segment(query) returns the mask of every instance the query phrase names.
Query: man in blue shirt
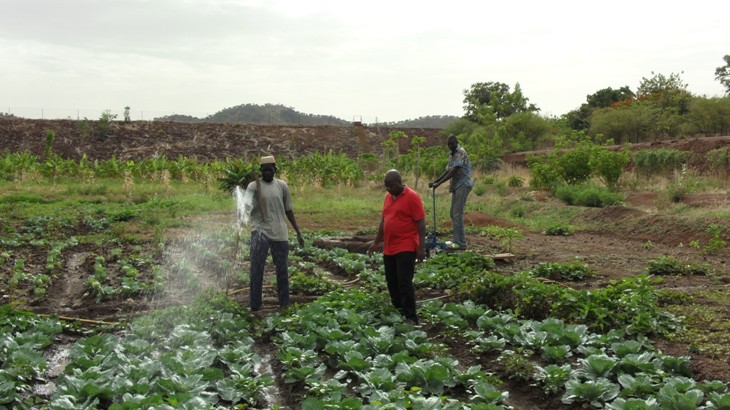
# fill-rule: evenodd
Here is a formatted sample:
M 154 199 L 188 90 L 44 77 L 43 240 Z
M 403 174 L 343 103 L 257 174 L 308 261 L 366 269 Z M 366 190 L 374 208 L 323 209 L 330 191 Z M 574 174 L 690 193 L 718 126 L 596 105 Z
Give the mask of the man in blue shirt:
M 467 245 L 464 230 L 464 212 L 467 198 L 474 184 L 471 178 L 472 168 L 467 152 L 459 144 L 455 135 L 452 134 L 448 136 L 447 144 L 451 152 L 446 169 L 438 178 L 428 184 L 430 188 L 436 188 L 446 181 L 450 180 L 451 204 L 450 213 L 453 229 L 453 244 L 450 249 L 465 249 Z

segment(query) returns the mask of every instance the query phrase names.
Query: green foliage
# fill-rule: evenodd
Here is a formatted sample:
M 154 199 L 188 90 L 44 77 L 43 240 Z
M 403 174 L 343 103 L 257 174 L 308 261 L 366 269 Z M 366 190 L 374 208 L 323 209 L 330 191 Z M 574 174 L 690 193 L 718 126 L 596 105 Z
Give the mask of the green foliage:
M 682 151 L 674 149 L 664 148 L 656 149 L 640 150 L 633 152 L 633 159 L 638 172 L 646 176 L 668 176 L 673 172 L 681 169 L 686 163 L 692 153 L 688 151 Z
M 576 261 L 570 262 L 552 262 L 540 263 L 528 271 L 528 274 L 535 277 L 540 277 L 549 278 L 554 280 L 577 281 L 581 281 L 590 276 L 594 276 L 595 272 L 589 268 L 587 264 Z
M 241 158 L 233 159 L 228 158 L 226 161 L 227 166 L 223 174 L 218 180 L 220 188 L 224 191 L 230 193 L 238 186 L 243 190 L 247 189 L 248 184 L 253 181 L 258 177 L 259 171 L 258 165 L 252 162 L 249 162 Z
M 631 143 L 637 143 L 649 138 L 655 128 L 654 112 L 650 106 L 646 104 L 629 104 L 631 105 L 614 108 L 603 108 L 594 110 L 590 116 L 590 126 L 588 132 L 592 135 L 602 135 L 614 141 L 618 144 Z
M 588 106 L 594 108 L 607 108 L 612 106 L 616 103 L 634 97 L 634 94 L 627 85 L 615 90 L 610 87 L 599 90 L 593 94 L 587 96 L 586 101 Z
M 468 252 L 455 253 L 441 252 L 430 258 L 425 261 L 417 267 L 414 277 L 414 284 L 417 288 L 454 289 L 469 285 L 474 280 L 483 272 L 494 269 L 495 265 L 493 259 L 481 255 L 473 252 L 467 251 Z
M 517 112 L 504 119 L 504 121 L 497 129 L 498 133 L 505 142 L 503 148 L 509 152 L 519 152 L 530 151 L 538 149 L 547 142 L 548 137 L 553 131 L 553 124 L 548 120 L 535 112 L 529 111 L 524 112 Z
M 484 195 L 487 191 L 487 186 L 482 183 L 476 183 L 474 187 L 473 188 L 473 192 L 475 195 L 480 197 Z
M 730 147 L 723 147 L 708 151 L 706 154 L 706 158 L 707 162 L 712 170 L 715 174 L 721 177 L 727 177 L 730 172 Z
M 474 122 L 483 124 L 485 119 L 493 115 L 497 119 L 506 118 L 518 112 L 535 112 L 540 110 L 533 104 L 528 104 L 529 99 L 523 96 L 520 85 L 516 83 L 513 93 L 507 84 L 496 82 L 487 82 L 485 83 L 475 83 L 471 85 L 470 89 L 464 91 L 464 103 L 465 117 Z
M 517 240 L 523 239 L 524 235 L 516 228 L 512 227 L 508 228 L 492 225 L 484 228 L 480 233 L 482 235 L 491 237 L 498 240 L 500 245 L 505 251 L 510 252 L 512 251 L 512 244 Z
M 372 172 L 377 170 L 379 166 L 379 159 L 377 155 L 373 153 L 369 152 L 363 152 L 358 155 L 357 159 L 357 163 L 360 168 L 367 172 Z
M 626 167 L 630 162 L 631 159 L 630 154 L 631 152 L 628 147 L 624 147 L 621 151 L 610 151 L 604 148 L 598 148 L 592 151 L 588 166 L 591 170 L 592 174 L 596 175 L 609 189 L 616 189 L 618 182 Z
M 544 232 L 545 235 L 554 236 L 568 236 L 573 234 L 573 227 L 559 224 L 557 225 L 553 225 L 548 227 Z
M 56 137 L 56 133 L 55 132 L 51 130 L 47 130 L 46 133 L 44 152 L 44 158 L 49 159 L 52 157 L 53 153 L 53 149 L 52 147 Z
M 677 177 L 672 182 L 667 185 L 661 195 L 662 199 L 671 203 L 678 203 L 687 197 L 687 195 L 696 189 L 697 183 L 695 179 L 687 174 L 687 169 L 685 165 L 682 165 Z
M 363 179 L 364 174 L 358 165 L 356 161 L 351 159 L 341 152 L 337 153 L 330 151 L 324 154 L 318 152 L 281 164 L 282 172 L 286 174 L 292 184 L 296 185 L 313 184 L 318 184 L 323 187 L 326 187 L 338 184 L 345 184 L 349 186 L 356 186 Z
M 562 183 L 562 175 L 560 170 L 557 166 L 557 154 L 554 152 L 542 156 L 532 155 L 528 155 L 527 160 L 528 167 L 531 175 L 530 186 L 537 189 L 542 189 L 553 190 Z
M 690 244 L 690 246 L 700 249 L 703 254 L 716 254 L 726 247 L 726 242 L 721 236 L 723 229 L 720 225 L 714 224 L 710 224 L 706 229 L 709 238 L 705 245 L 701 244 L 699 240 L 693 241 Z
M 588 180 L 591 174 L 590 161 L 595 144 L 588 142 L 579 142 L 575 147 L 564 152 L 557 157 L 556 163 L 563 181 L 568 184 L 577 184 L 582 183 Z
M 524 179 L 518 176 L 512 176 L 508 177 L 507 184 L 508 186 L 514 188 L 518 188 L 524 186 Z
M 536 188 L 547 189 L 553 191 L 560 185 L 564 184 L 573 185 L 585 183 L 592 176 L 597 176 L 609 189 L 615 189 L 621 176 L 630 160 L 629 151 L 627 147 L 618 152 L 611 151 L 590 141 L 583 133 L 577 132 L 568 136 L 555 147 L 554 151 L 546 155 L 538 156 L 528 156 L 527 161 L 532 178 L 531 185 Z
M 576 379 L 572 379 L 566 383 L 566 390 L 562 398 L 563 403 L 570 404 L 577 402 L 584 402 L 588 403 L 595 408 L 603 408 L 605 403 L 609 402 L 618 396 L 620 390 L 620 386 L 603 377 L 598 379 L 593 379 L 582 382 Z
M 556 284 L 546 284 L 524 273 L 508 277 L 497 274 L 484 273 L 463 296 L 467 299 L 503 310 L 513 310 L 523 317 L 538 320 L 553 317 L 570 322 L 584 324 L 597 331 L 607 331 L 611 329 L 623 329 L 632 334 L 665 333 L 673 331 L 677 325 L 676 318 L 658 309 L 657 292 L 652 285 L 658 279 L 650 279 L 644 275 L 625 279 L 620 282 L 612 282 L 606 288 L 590 291 L 569 289 Z
M 689 108 L 689 112 L 686 117 L 687 123 L 682 125 L 686 133 L 694 135 L 700 134 L 708 136 L 715 135 L 726 135 L 730 133 L 730 95 L 723 97 L 696 97 L 692 100 Z
M 327 293 L 341 288 L 341 285 L 336 282 L 325 278 L 314 272 L 308 273 L 293 266 L 289 268 L 290 274 L 290 292 L 296 294 L 319 295 L 323 295 Z
M 661 409 L 672 410 L 692 410 L 697 409 L 704 399 L 704 394 L 701 390 L 694 388 L 685 389 L 682 385 L 679 383 L 668 383 L 662 386 L 657 396 L 657 401 Z
M 9 305 L 0 305 L 0 355 L 2 359 L 0 365 L 0 408 L 30 408 L 34 403 L 27 393 L 32 390 L 37 381 L 45 376 L 45 371 L 49 366 L 44 355 L 44 350 L 54 342 L 54 338 L 62 332 L 62 326 L 56 317 L 42 318 L 26 311 L 18 310 Z
M 726 91 L 725 90 L 726 95 L 730 95 L 730 54 L 723 56 L 723 59 L 726 65 L 717 67 L 715 71 L 715 79 L 721 83 L 725 87 Z
M 704 276 L 713 274 L 714 270 L 709 265 L 689 263 L 683 263 L 671 256 L 660 256 L 660 257 L 652 259 L 648 261 L 647 274 L 654 275 L 665 276 L 680 275 L 684 276 L 699 275 Z
M 175 307 L 156 312 L 136 321 L 124 335 L 96 335 L 78 340 L 71 350 L 66 373 L 57 380 L 57 389 L 49 404 L 51 408 L 81 408 L 84 402 L 105 401 L 112 409 L 147 408 L 153 403 L 169 403 L 184 408 L 203 408 L 212 395 L 248 407 L 259 407 L 263 389 L 272 383 L 270 376 L 257 374 L 253 366 L 259 359 L 253 351 L 253 342 L 248 314 L 238 305 L 219 297 L 208 295 L 191 306 Z M 121 374 L 127 382 L 118 382 Z
M 563 185 L 556 187 L 553 195 L 568 205 L 591 207 L 602 207 L 619 204 L 623 202 L 623 194 L 611 191 L 605 188 L 596 187 L 591 184 L 584 184 L 580 185 Z
M 507 374 L 508 378 L 520 381 L 530 381 L 537 367 L 523 355 L 521 351 L 504 350 L 497 359 L 497 360 L 503 372 Z
M 566 382 L 570 379 L 571 372 L 571 368 L 569 364 L 561 365 L 551 364 L 544 367 L 536 366 L 537 371 L 535 375 L 535 379 L 546 394 L 552 395 L 562 391 Z
M 108 109 L 101 114 L 97 123 L 97 138 L 102 141 L 108 138 L 111 127 L 111 123 L 117 116 L 116 114 L 112 114 Z

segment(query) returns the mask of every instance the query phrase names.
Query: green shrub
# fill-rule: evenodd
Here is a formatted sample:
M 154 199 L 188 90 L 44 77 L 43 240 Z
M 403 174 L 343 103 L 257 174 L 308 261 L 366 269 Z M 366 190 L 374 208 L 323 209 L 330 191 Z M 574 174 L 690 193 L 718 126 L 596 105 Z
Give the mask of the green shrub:
M 468 288 L 463 291 L 463 298 L 479 304 L 484 304 L 495 309 L 510 310 L 527 319 L 542 320 L 548 317 L 555 317 L 568 322 L 587 325 L 592 331 L 606 332 L 615 329 L 620 329 L 629 334 L 665 334 L 675 331 L 678 323 L 675 317 L 659 309 L 658 304 L 659 293 L 652 284 L 658 283 L 661 279 L 651 279 L 645 275 L 625 278 L 619 282 L 612 281 L 608 286 L 595 290 L 577 290 L 568 288 L 558 284 L 546 284 L 524 272 L 508 277 L 497 273 L 485 272 Z
M 580 185 L 562 185 L 556 188 L 554 194 L 556 197 L 568 205 L 592 207 L 603 207 L 622 203 L 624 197 L 619 193 L 613 192 L 605 188 L 598 187 L 588 184 L 582 184 Z
M 724 147 L 711 150 L 706 153 L 707 162 L 715 173 L 720 176 L 723 177 L 727 176 L 730 169 L 730 147 Z
M 709 265 L 689 263 L 683 263 L 676 259 L 670 256 L 661 256 L 659 257 L 648 261 L 647 274 L 661 276 L 684 276 L 699 275 L 703 276 L 710 275 L 714 273 L 713 269 Z
M 512 176 L 508 177 L 507 184 L 508 186 L 514 188 L 518 188 L 524 186 L 524 179 L 518 176 Z
M 593 150 L 592 154 L 589 161 L 589 166 L 593 174 L 597 176 L 608 188 L 615 189 L 622 174 L 630 161 L 630 152 L 627 147 L 618 152 L 610 151 L 604 147 L 600 147 Z
M 247 162 L 243 159 L 238 159 L 229 161 L 226 168 L 224 171 L 224 175 L 218 179 L 220 188 L 226 192 L 232 193 L 236 186 L 239 186 L 245 190 L 249 183 L 255 180 L 258 174 L 258 167 L 256 164 Z
M 530 170 L 531 179 L 530 180 L 530 186 L 537 189 L 545 189 L 552 190 L 563 182 L 560 171 L 556 165 L 557 155 L 553 153 L 542 156 L 527 156 L 527 163 Z
M 522 206 L 516 206 L 510 209 L 510 215 L 515 218 L 524 218 L 526 214 L 526 209 Z
M 503 181 L 498 181 L 500 182 L 495 183 L 495 190 L 498 195 L 503 197 L 508 195 L 508 191 L 506 185 Z
M 476 196 L 482 196 L 486 193 L 487 189 L 485 185 L 481 183 L 478 183 L 474 186 L 473 191 Z
M 573 234 L 573 228 L 570 226 L 558 225 L 554 225 L 547 228 L 544 233 L 545 235 L 554 236 L 568 236 Z
M 691 152 L 673 149 L 661 148 L 662 149 L 644 150 L 640 150 L 633 153 L 634 162 L 638 171 L 646 176 L 653 176 L 657 175 L 668 176 L 674 171 L 680 169 L 686 162 L 691 155 Z
M 524 238 L 524 235 L 516 228 L 505 228 L 493 225 L 491 225 L 482 229 L 480 233 L 483 236 L 488 236 L 498 240 L 500 245 L 507 252 L 511 252 L 513 242 Z
M 481 178 L 481 182 L 484 184 L 490 185 L 495 184 L 497 180 L 495 176 L 489 175 Z
M 96 137 L 100 140 L 106 140 L 109 134 L 111 127 L 111 122 L 118 117 L 116 114 L 112 114 L 108 109 L 101 114 L 97 124 L 98 133 Z
M 570 262 L 557 262 L 541 263 L 529 270 L 528 275 L 535 277 L 540 277 L 549 278 L 554 280 L 577 281 L 583 280 L 587 277 L 595 274 L 587 265 L 576 261 Z
M 458 288 L 462 286 L 470 286 L 485 271 L 493 270 L 495 266 L 493 259 L 484 256 L 477 253 L 467 251 L 462 253 L 441 252 L 419 264 L 414 275 L 414 285 L 418 288 L 451 289 Z
M 704 254 L 716 254 L 726 246 L 726 241 L 722 239 L 721 235 L 723 228 L 716 224 L 710 224 L 706 230 L 709 236 L 708 240 L 703 246 L 699 240 L 692 241 L 689 245 L 695 248 L 700 249 L 700 252 Z
M 591 157 L 591 153 L 595 145 L 591 143 L 581 143 L 576 147 L 564 153 L 558 157 L 557 162 L 562 177 L 565 182 L 569 184 L 578 184 L 587 181 L 591 174 L 590 161 Z
M 677 178 L 672 183 L 668 184 L 663 194 L 664 198 L 673 203 L 681 202 L 688 194 L 696 190 L 697 185 L 697 181 L 693 178 L 687 175 L 687 169 L 685 165 L 681 165 L 681 169 Z

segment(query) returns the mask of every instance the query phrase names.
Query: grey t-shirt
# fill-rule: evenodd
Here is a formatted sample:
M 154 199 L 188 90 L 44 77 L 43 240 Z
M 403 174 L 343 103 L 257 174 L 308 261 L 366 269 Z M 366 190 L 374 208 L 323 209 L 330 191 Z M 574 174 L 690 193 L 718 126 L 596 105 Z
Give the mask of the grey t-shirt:
M 272 182 L 268 183 L 261 179 L 259 180 L 261 192 L 258 192 L 256 180 L 248 184 L 247 190 L 251 190 L 253 199 L 252 203 L 251 218 L 252 228 L 262 233 L 271 240 L 276 241 L 288 241 L 288 233 L 286 211 L 293 211 L 292 201 L 288 186 L 284 181 L 275 178 Z M 263 204 L 264 212 L 260 209 Z M 261 203 L 259 200 L 259 193 L 261 196 Z

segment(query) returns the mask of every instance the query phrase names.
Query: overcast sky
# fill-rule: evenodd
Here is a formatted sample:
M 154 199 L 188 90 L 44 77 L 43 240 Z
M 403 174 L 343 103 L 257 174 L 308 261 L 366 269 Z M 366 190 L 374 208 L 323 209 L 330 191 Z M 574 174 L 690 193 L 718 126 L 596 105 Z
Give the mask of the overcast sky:
M 730 2 L 720 0 L 671 2 L 650 0 L 576 1 L 527 1 L 451 0 L 447 1 L 245 0 L 0 0 L 0 111 L 31 118 L 97 118 L 106 108 L 122 117 L 123 107 L 130 106 L 133 121 L 177 113 L 201 117 L 241 104 L 282 104 L 304 113 L 336 116 L 345 120 L 362 119 L 365 123 L 397 121 L 431 115 L 462 115 L 464 91 L 476 82 L 502 82 L 513 88 L 518 82 L 525 96 L 546 115 L 558 116 L 580 106 L 587 96 L 603 88 L 629 86 L 634 92 L 644 76 L 678 74 L 694 95 L 722 96 L 724 89 L 714 78 L 714 69 L 724 65 L 723 56 L 730 53 Z

